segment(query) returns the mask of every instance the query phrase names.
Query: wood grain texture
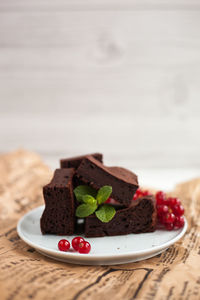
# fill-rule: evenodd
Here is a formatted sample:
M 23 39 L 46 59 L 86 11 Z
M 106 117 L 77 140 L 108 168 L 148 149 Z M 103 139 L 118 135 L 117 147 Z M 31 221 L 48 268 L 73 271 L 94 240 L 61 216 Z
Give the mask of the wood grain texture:
M 171 193 L 180 197 L 186 209 L 186 215 L 189 225 L 187 233 L 180 241 L 158 256 L 144 261 L 129 264 L 109 266 L 81 266 L 58 262 L 43 256 L 20 240 L 16 231 L 16 225 L 21 216 L 33 208 L 43 203 L 42 194 L 42 186 L 50 180 L 52 173 L 36 154 L 22 150 L 0 156 L 0 170 L 1 174 L 0 181 L 0 290 L 1 300 L 11 300 L 32 299 L 36 300 L 55 299 L 78 300 L 109 299 L 114 298 L 118 300 L 125 299 L 129 300 L 134 299 L 158 300 L 163 299 L 177 299 L 198 300 L 200 293 L 199 268 L 199 217 L 200 209 L 199 205 L 200 185 L 200 178 L 180 185 Z M 177 286 L 177 277 L 179 281 Z
M 114 10 L 130 9 L 139 10 L 156 10 L 154 9 L 163 10 L 185 10 L 195 10 L 199 8 L 199 0 L 193 0 L 189 1 L 185 0 L 164 0 L 160 1 L 156 0 L 110 0 L 109 1 L 103 0 L 87 0 L 83 1 L 79 0 L 57 0 L 56 2 L 52 0 L 35 0 L 34 2 L 31 0 L 28 1 L 24 0 L 19 0 L 16 5 L 16 0 L 12 0 L 6 1 L 7 0 L 2 0 L 0 4 L 0 8 L 3 10 L 35 10 L 43 10 L 48 11 L 52 9 L 55 10 L 103 10 L 101 9 L 109 10 L 107 9 Z
M 76 154 L 96 150 L 106 152 L 109 159 L 126 160 L 132 165 L 144 167 L 199 167 L 200 142 L 199 137 L 200 120 L 199 116 L 200 110 L 200 4 L 198 0 L 188 1 L 184 0 L 168 1 L 128 1 L 82 1 L 18 0 L 0 1 L 0 135 L 2 142 L 0 146 L 1 152 L 21 146 L 29 148 L 51 157 Z

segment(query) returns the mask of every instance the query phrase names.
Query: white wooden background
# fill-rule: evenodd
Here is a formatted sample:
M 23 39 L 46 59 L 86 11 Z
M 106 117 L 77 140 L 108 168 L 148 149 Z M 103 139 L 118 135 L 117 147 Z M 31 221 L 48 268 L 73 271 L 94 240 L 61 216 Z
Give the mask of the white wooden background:
M 118 164 L 133 168 L 165 168 L 200 169 L 200 0 L 56 0 L 0 0 L 0 152 L 22 147 L 37 151 L 54 167 L 59 157 L 95 151 L 104 151 L 107 164 Z

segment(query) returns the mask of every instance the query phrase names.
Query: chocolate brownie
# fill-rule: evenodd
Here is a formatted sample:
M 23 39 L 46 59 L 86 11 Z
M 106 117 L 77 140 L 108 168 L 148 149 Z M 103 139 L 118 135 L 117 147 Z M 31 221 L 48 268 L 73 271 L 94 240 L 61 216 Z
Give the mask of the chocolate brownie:
M 76 175 L 80 181 L 84 182 L 84 183 L 89 185 L 98 190 L 100 188 L 105 185 L 109 185 L 112 186 L 112 192 L 111 197 L 123 205 L 129 206 L 138 187 L 138 183 L 137 176 L 129 170 L 123 168 L 117 167 L 109 167 L 105 166 L 100 162 L 91 156 L 87 156 L 81 163 L 76 171 Z
M 68 169 L 56 169 L 53 178 L 50 183 L 43 188 L 43 192 L 45 203 L 45 209 L 41 218 L 41 230 L 43 234 L 49 233 L 50 234 L 66 235 L 70 235 L 74 233 L 75 221 L 75 211 L 74 202 L 73 189 L 72 182 L 75 171 L 72 167 Z
M 157 216 L 155 202 L 155 198 L 152 196 L 147 196 L 134 201 L 133 201 L 129 208 L 121 208 L 117 210 L 115 216 L 110 222 L 106 223 L 102 223 L 94 214 L 85 218 L 85 237 L 96 237 L 109 236 L 122 235 L 134 233 L 139 233 L 152 232 L 156 230 Z
M 95 153 L 91 154 L 85 155 L 69 158 L 63 159 L 60 160 L 60 167 L 63 168 L 73 168 L 77 169 L 84 158 L 89 155 L 90 156 L 94 157 L 97 160 L 101 162 L 103 161 L 103 155 L 100 153 Z

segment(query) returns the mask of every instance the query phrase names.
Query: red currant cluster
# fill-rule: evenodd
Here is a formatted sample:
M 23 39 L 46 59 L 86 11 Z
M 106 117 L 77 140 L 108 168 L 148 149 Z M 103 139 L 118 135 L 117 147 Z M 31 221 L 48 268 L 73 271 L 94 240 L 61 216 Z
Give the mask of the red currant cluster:
M 136 200 L 141 197 L 150 195 L 150 192 L 147 190 L 142 191 L 142 190 L 138 188 L 135 193 L 133 197 L 133 200 Z
M 167 197 L 165 193 L 161 191 L 160 191 L 155 194 L 157 209 L 157 214 L 159 222 L 164 225 L 167 230 L 171 230 L 181 228 L 184 226 L 184 216 L 183 218 L 184 213 L 184 209 L 179 199 L 174 197 Z
M 133 200 L 137 200 L 139 198 L 144 196 L 151 195 L 149 191 L 147 190 L 142 191 L 142 190 L 138 188 L 135 193 L 133 197 Z M 117 204 L 117 203 L 114 199 L 110 197 L 110 199 L 109 197 L 105 203 L 113 204 Z
M 155 196 L 156 200 L 157 212 L 158 219 L 161 224 L 168 230 L 171 230 L 181 228 L 184 226 L 184 216 L 183 218 L 184 213 L 184 209 L 179 199 L 174 197 L 167 197 L 165 193 L 161 191 L 158 191 Z M 147 190 L 142 191 L 141 189 L 137 189 L 136 193 L 134 195 L 133 200 L 136 200 L 141 197 L 146 196 L 152 194 Z
M 90 251 L 91 250 L 91 246 L 89 242 L 85 241 L 82 237 L 76 237 L 72 239 L 72 246 L 75 251 L 77 251 L 82 254 L 88 254 Z M 70 248 L 70 242 L 68 240 L 64 239 L 63 239 L 58 242 L 58 247 L 60 251 L 64 251 L 65 252 L 69 250 Z

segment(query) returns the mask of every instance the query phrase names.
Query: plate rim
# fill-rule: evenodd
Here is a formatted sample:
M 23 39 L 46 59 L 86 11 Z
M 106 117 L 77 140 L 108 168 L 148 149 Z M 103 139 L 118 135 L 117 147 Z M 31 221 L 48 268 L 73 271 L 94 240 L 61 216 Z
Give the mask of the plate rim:
M 186 231 L 188 227 L 188 223 L 185 217 L 184 218 L 185 222 L 184 226 L 181 230 L 175 237 L 163 244 L 158 246 L 153 247 L 143 250 L 144 251 L 139 250 L 132 252 L 129 251 L 124 253 L 114 254 L 110 253 L 104 254 L 98 255 L 100 254 L 91 253 L 87 254 L 87 260 L 106 259 L 120 259 L 125 258 L 129 259 L 133 257 L 134 256 L 141 256 L 149 254 L 152 254 L 156 252 L 163 251 L 168 248 L 182 238 Z M 22 216 L 19 220 L 17 224 L 17 232 L 19 236 L 25 243 L 34 248 L 37 249 L 41 250 L 47 253 L 50 253 L 63 258 L 66 257 L 66 259 L 71 257 L 76 258 L 83 260 L 84 260 L 85 256 L 85 255 L 75 252 L 63 252 L 58 250 L 52 249 L 45 247 L 39 245 L 39 246 L 27 238 L 25 236 L 21 228 L 24 221 L 28 216 L 33 214 L 36 211 L 45 206 L 41 205 L 31 210 Z

